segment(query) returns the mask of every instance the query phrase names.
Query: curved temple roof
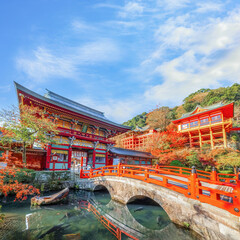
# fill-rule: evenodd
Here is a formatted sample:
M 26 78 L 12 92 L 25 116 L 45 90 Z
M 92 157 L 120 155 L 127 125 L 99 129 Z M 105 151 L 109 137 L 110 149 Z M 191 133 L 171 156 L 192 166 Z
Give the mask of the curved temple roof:
M 227 109 L 231 109 L 230 114 L 231 117 L 233 114 L 233 108 L 234 102 L 226 104 L 224 104 L 221 102 L 208 106 L 204 107 L 197 105 L 193 111 L 183 114 L 182 117 L 172 121 L 174 123 L 180 122 L 180 121 L 184 119 L 188 119 L 188 118 L 203 114 L 214 111 L 214 110 Z M 199 109 L 201 111 L 196 111 Z
M 155 158 L 151 153 L 139 151 L 131 150 L 122 148 L 112 147 L 109 151 L 110 153 L 120 155 L 130 156 L 135 157 L 139 157 L 152 159 Z
M 93 119 L 98 120 L 103 122 L 114 126 L 120 128 L 127 130 L 131 129 L 130 127 L 115 123 L 107 119 L 104 115 L 104 113 L 94 109 L 88 107 L 76 102 L 69 99 L 61 96 L 51 91 L 47 90 L 47 93 L 43 96 L 34 92 L 15 82 L 14 82 L 17 92 L 20 91 L 29 95 L 33 96 L 33 97 L 46 102 L 57 106 L 71 111 L 76 113 L 82 115 L 89 117 Z

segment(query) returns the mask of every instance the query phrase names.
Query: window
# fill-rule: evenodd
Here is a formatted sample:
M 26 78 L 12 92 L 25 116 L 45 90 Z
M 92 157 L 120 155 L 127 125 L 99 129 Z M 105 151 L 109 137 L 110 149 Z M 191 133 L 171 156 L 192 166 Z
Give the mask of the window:
M 182 130 L 189 128 L 189 123 L 185 123 L 187 124 L 182 124 Z
M 209 124 L 209 118 L 205 118 L 200 120 L 200 125 L 205 125 Z
M 140 162 L 141 161 L 135 160 L 135 164 L 138 165 Z
M 68 151 L 64 150 L 52 149 L 51 152 L 52 157 L 53 155 L 57 155 L 57 161 L 60 162 L 68 162 Z
M 190 127 L 194 127 L 198 126 L 198 121 L 196 121 L 198 120 L 194 121 L 190 123 Z
M 211 118 L 211 122 L 213 123 L 217 122 L 221 122 L 222 120 L 220 113 L 219 115 L 213 116 Z

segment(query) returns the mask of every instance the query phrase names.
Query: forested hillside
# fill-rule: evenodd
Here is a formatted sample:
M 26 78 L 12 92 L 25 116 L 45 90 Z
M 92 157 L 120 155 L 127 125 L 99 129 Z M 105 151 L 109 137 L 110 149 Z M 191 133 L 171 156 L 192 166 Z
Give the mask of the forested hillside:
M 123 123 L 123 125 L 129 126 L 133 128 L 131 129 L 135 129 L 137 127 L 135 126 L 144 127 L 146 124 L 146 115 L 147 113 L 145 112 L 143 113 L 138 115 L 130 120 L 127 120 L 129 121 Z
M 196 106 L 199 105 L 203 107 L 211 105 L 220 102 L 226 103 L 235 102 L 235 110 L 234 108 L 236 118 L 240 119 L 240 84 L 235 83 L 230 87 L 223 87 L 216 89 L 201 89 L 196 92 L 192 93 L 183 100 L 183 104 L 179 106 L 172 108 L 165 107 L 158 108 L 150 113 L 145 112 L 122 124 L 130 126 L 134 129 L 137 126 L 142 127 L 146 125 L 146 118 L 151 115 L 152 120 L 154 116 L 159 117 L 163 111 L 163 108 L 165 113 L 167 112 L 167 116 L 166 116 L 169 120 L 173 120 L 181 117 L 183 113 L 189 112 L 193 111 Z M 165 110 L 168 109 L 168 111 Z M 158 114 L 155 113 L 158 112 Z

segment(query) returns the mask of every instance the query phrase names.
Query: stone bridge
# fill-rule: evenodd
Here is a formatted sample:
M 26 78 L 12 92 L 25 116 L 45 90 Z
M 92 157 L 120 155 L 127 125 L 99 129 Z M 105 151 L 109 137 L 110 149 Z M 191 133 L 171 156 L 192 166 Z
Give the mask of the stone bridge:
M 197 200 L 191 199 L 186 197 L 182 194 L 160 186 L 129 178 L 113 176 L 105 176 L 103 177 L 98 177 L 86 179 L 78 179 L 76 183 L 80 189 L 89 190 L 93 191 L 99 189 L 103 186 L 109 191 L 112 199 L 125 205 L 130 201 L 142 196 L 150 198 L 159 204 L 165 211 L 173 222 L 182 226 L 190 225 L 188 227 L 196 232 L 205 239 L 213 239 L 228 240 L 233 239 L 240 240 L 240 218 L 227 211 L 205 203 L 202 203 Z
M 192 240 L 191 235 L 185 233 L 182 228 L 177 227 L 176 225 L 172 223 L 168 224 L 160 230 L 155 230 L 147 228 L 139 223 L 132 215 L 127 206 L 115 201 L 111 201 L 105 206 L 104 206 L 96 202 L 97 204 L 92 203 L 94 207 L 106 218 L 112 223 L 119 228 L 125 232 L 139 239 L 150 239 L 155 240 L 176 239 L 176 235 L 178 240 Z

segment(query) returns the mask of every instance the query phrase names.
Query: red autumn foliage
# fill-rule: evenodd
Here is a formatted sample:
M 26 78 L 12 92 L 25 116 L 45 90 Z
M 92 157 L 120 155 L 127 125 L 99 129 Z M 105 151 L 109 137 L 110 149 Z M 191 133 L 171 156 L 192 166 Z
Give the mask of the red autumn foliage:
M 2 193 L 5 197 L 10 194 L 16 194 L 16 196 L 15 200 L 26 200 L 28 195 L 39 194 L 40 194 L 40 190 L 36 188 L 31 185 L 27 184 L 19 183 L 17 179 L 17 174 L 22 170 L 11 165 L 12 161 L 10 159 L 6 159 L 6 154 L 2 154 L 4 155 L 0 158 L 9 165 L 6 167 L 0 168 L 0 193 Z M 28 175 L 28 172 L 24 172 L 25 175 Z M 11 157 L 11 154 L 9 154 L 8 157 Z
M 163 132 L 154 133 L 152 139 L 149 141 L 147 150 L 151 152 L 152 154 L 160 159 L 160 163 L 163 164 L 167 164 L 174 160 L 178 159 L 183 152 L 186 156 L 185 152 L 178 151 L 184 148 L 186 143 L 188 142 L 187 138 L 180 133 L 179 133 L 170 128 L 171 129 Z

